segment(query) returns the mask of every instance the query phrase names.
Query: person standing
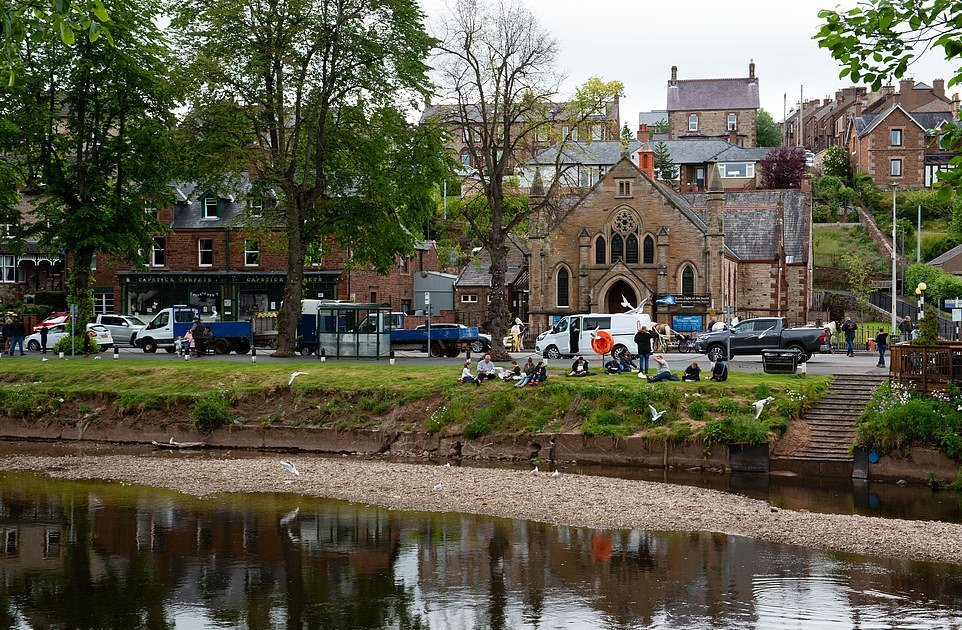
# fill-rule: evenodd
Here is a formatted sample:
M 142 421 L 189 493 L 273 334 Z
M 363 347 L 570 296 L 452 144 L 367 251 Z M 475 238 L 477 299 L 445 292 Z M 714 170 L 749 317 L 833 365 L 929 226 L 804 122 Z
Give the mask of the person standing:
M 900 333 L 900 340 L 905 341 L 910 339 L 914 328 L 910 316 L 905 316 L 898 326 L 898 329 Z
M 11 324 L 11 343 L 9 352 L 11 356 L 15 353 L 17 347 L 19 344 L 20 355 L 23 356 L 25 355 L 23 344 L 26 332 L 23 320 L 19 318 Z
M 879 360 L 876 367 L 885 367 L 884 357 L 887 345 L 887 338 L 888 334 L 881 328 L 875 338 L 875 342 L 879 353 Z
M 647 375 L 649 368 L 649 361 L 652 350 L 652 334 L 648 330 L 646 326 L 641 326 L 634 337 L 634 341 L 636 344 L 639 357 L 639 364 L 638 366 L 639 374 L 643 373 Z
M 847 357 L 854 357 L 854 343 L 856 334 L 858 327 L 856 323 L 849 317 L 847 317 L 841 328 L 844 334 L 847 347 Z
M 40 336 L 41 348 L 42 354 L 46 354 L 47 350 L 47 346 L 48 338 L 49 331 L 47 326 L 42 326 L 40 332 Z

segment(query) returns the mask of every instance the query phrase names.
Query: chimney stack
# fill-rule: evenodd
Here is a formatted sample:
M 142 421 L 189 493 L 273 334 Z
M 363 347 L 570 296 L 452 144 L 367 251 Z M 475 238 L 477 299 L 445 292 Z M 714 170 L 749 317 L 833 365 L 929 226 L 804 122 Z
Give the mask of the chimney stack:
M 900 80 L 900 94 L 904 96 L 909 94 L 914 87 L 915 83 L 913 78 L 908 78 Z
M 933 79 L 933 93 L 940 97 L 945 97 L 945 83 L 944 79 Z
M 749 77 L 750 81 L 755 79 L 755 64 L 753 59 L 750 59 L 749 68 Z
M 648 143 L 650 140 L 650 133 L 647 124 L 640 124 L 636 136 L 638 141 L 644 143 Z
M 882 97 L 889 97 L 894 95 L 895 91 L 894 86 L 890 83 L 882 86 Z
M 728 133 L 728 142 L 734 146 L 738 146 L 737 130 L 731 128 Z
M 671 69 L 671 79 L 669 83 L 671 85 L 676 85 L 677 81 L 677 66 L 672 66 Z

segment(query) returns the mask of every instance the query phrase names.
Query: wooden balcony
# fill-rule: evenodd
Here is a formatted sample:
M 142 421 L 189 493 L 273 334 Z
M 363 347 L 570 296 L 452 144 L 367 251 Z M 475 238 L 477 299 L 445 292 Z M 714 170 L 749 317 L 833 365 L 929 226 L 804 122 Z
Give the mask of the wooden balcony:
M 920 392 L 928 393 L 947 390 L 952 383 L 962 387 L 962 342 L 943 342 L 934 346 L 923 346 L 900 343 L 891 346 L 890 377 L 892 382 L 909 386 Z

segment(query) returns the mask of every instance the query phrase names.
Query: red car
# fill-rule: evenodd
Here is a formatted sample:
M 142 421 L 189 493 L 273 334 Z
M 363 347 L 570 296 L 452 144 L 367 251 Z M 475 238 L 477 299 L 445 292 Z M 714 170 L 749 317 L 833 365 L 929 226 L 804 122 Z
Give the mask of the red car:
M 47 327 L 47 328 L 65 323 L 69 318 L 69 312 L 55 312 L 41 322 L 34 326 L 32 332 L 39 332 L 42 328 Z

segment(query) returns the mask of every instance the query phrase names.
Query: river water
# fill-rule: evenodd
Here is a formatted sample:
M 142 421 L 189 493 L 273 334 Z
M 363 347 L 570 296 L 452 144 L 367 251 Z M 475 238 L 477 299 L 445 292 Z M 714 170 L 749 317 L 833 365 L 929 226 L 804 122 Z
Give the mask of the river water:
M 962 628 L 962 566 L 880 559 L 769 544 L 726 535 L 596 530 L 458 514 L 403 512 L 291 495 L 224 495 L 203 500 L 167 491 L 114 483 L 63 481 L 27 473 L 0 474 L 0 628 L 215 628 L 418 629 L 533 628 Z

